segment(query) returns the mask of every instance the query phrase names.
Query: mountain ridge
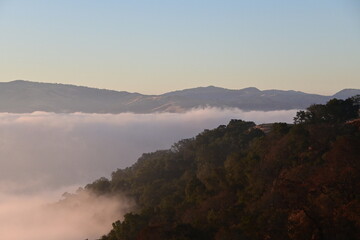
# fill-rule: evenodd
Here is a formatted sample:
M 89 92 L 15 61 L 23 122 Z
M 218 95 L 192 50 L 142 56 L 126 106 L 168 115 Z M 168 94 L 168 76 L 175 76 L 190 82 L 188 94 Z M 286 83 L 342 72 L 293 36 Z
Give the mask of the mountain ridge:
M 87 113 L 118 113 L 127 112 L 142 113 L 165 112 L 185 112 L 193 108 L 215 107 L 222 108 L 238 108 L 247 111 L 257 110 L 262 111 L 302 109 L 312 104 L 321 104 L 335 97 L 344 99 L 360 93 L 360 89 L 344 89 L 339 91 L 333 95 L 327 96 L 316 94 L 311 94 L 299 91 L 291 90 L 278 90 L 274 89 L 266 90 L 260 90 L 254 87 L 250 87 L 241 89 L 229 89 L 213 86 L 201 87 L 172 91 L 158 95 L 148 95 L 135 92 L 120 91 L 67 84 L 57 83 L 47 83 L 22 80 L 16 80 L 8 82 L 0 82 L 0 112 L 25 113 L 40 111 L 60 113 L 82 112 Z

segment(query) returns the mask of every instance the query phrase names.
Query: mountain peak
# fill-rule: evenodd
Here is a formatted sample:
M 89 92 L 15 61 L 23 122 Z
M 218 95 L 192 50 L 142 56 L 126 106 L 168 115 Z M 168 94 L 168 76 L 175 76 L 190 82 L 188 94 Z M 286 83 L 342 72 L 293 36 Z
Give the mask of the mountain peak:
M 23 80 L 19 79 L 18 80 L 14 80 L 7 83 L 15 83 L 13 84 L 20 83 L 28 83 L 32 81 Z
M 247 87 L 249 88 L 244 88 L 239 90 L 242 91 L 250 93 L 256 93 L 261 92 L 258 88 L 254 87 Z
M 353 96 L 358 95 L 360 94 L 360 90 L 358 89 L 346 88 L 348 89 L 344 89 L 338 92 L 331 97 L 338 98 L 345 98 L 349 96 Z

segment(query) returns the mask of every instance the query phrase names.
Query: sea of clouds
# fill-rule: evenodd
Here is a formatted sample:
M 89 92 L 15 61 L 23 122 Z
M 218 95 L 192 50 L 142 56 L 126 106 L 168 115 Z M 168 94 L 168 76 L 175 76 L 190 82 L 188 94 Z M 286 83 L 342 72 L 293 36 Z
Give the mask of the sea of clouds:
M 260 112 L 256 111 L 245 112 L 238 109 L 226 109 L 208 108 L 206 109 L 197 109 L 184 113 L 166 113 L 144 114 L 123 113 L 119 114 L 87 114 L 83 113 L 61 114 L 38 112 L 26 114 L 0 113 L 0 239 L 15 240 L 56 240 L 65 239 L 69 240 L 85 238 L 93 239 L 107 232 L 111 227 L 111 223 L 117 219 L 128 209 L 130 200 L 99 199 L 91 194 L 87 195 L 83 199 L 86 207 L 77 209 L 79 212 L 59 207 L 56 211 L 43 206 L 48 203 L 60 199 L 63 192 L 68 192 L 93 181 L 102 176 L 108 177 L 114 170 L 131 166 L 143 153 L 157 150 L 170 148 L 172 144 L 182 139 L 194 137 L 205 129 L 212 129 L 222 124 L 226 124 L 232 119 L 240 119 L 252 121 L 258 124 L 272 122 L 292 122 L 297 110 Z M 103 224 L 98 223 L 97 219 L 104 219 Z M 98 216 L 93 219 L 89 216 Z M 116 216 L 111 215 L 115 212 Z

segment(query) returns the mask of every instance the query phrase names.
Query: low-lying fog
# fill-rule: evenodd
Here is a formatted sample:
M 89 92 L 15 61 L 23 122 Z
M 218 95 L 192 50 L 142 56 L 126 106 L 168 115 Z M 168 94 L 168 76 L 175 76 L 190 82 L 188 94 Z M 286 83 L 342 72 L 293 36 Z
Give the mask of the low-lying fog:
M 108 177 L 115 169 L 131 166 L 142 153 L 170 148 L 173 143 L 181 139 L 193 137 L 205 129 L 210 129 L 222 124 L 226 124 L 232 119 L 250 120 L 257 123 L 276 122 L 291 122 L 297 110 L 264 112 L 254 111 L 246 112 L 236 109 L 221 110 L 215 108 L 197 109 L 182 114 L 172 113 L 140 114 L 125 113 L 119 114 L 85 114 L 81 113 L 67 114 L 61 114 L 38 112 L 27 114 L 0 113 L 0 239 L 15 240 L 58 240 L 62 239 L 73 240 L 98 237 L 108 231 L 111 227 L 111 222 L 117 219 L 128 207 L 129 203 L 125 200 L 101 199 L 95 198 L 90 194 L 81 199 L 88 204 L 76 211 L 71 210 L 67 207 L 59 207 L 56 211 L 42 205 L 61 198 L 61 194 L 66 191 L 71 191 L 102 176 Z M 95 220 L 90 216 L 97 216 Z M 111 216 L 115 212 L 117 216 Z
M 83 191 L 67 199 L 56 203 L 52 196 L 53 192 L 40 193 L 28 195 L 13 195 L 1 196 L 0 205 L 0 239 L 9 240 L 83 240 L 87 239 L 92 240 L 98 239 L 102 235 L 107 233 L 111 227 L 112 223 L 117 220 L 122 220 L 121 217 L 132 207 L 132 202 L 121 197 L 97 196 L 86 191 Z M 56 198 L 60 199 L 61 194 Z

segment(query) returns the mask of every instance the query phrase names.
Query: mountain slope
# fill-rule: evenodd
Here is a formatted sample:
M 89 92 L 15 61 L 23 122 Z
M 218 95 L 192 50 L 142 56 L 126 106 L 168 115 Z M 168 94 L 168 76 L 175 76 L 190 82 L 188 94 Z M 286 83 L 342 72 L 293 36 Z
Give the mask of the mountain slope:
M 164 94 L 165 96 L 180 97 L 186 97 L 181 102 L 177 103 L 181 106 L 186 107 L 192 104 L 194 105 L 203 106 L 207 105 L 221 107 L 230 107 L 239 108 L 245 110 L 283 110 L 304 108 L 314 103 L 324 103 L 329 100 L 332 96 L 324 96 L 315 94 L 311 94 L 295 91 L 269 90 L 260 91 L 258 88 L 246 88 L 238 90 L 232 90 L 210 86 L 209 87 L 195 88 L 172 92 Z M 344 98 L 350 97 L 348 96 Z
M 228 107 L 237 108 L 245 110 L 277 110 L 302 109 L 314 103 L 324 103 L 333 97 L 337 97 L 343 99 L 360 93 L 358 89 L 343 90 L 332 96 L 325 96 L 294 91 L 268 90 L 261 91 L 256 88 L 248 88 L 237 90 L 233 90 L 215 87 L 214 86 L 194 88 L 171 92 L 160 95 L 145 95 L 137 93 L 131 93 L 123 91 L 116 91 L 61 84 L 43 83 L 39 83 L 20 80 L 10 82 L 0 83 L 0 112 L 5 112 L 24 113 L 38 111 L 44 111 L 62 113 L 76 112 L 97 113 L 112 113 L 131 112 L 140 113 L 163 112 L 183 112 L 198 107 L 204 107 L 208 106 L 224 108 Z
M 126 103 L 142 97 L 142 95 L 135 93 L 121 92 L 69 85 L 60 84 L 38 83 L 18 80 L 12 82 L 4 83 L 0 83 L 0 112 L 29 112 L 38 111 L 61 112 L 95 112 L 99 113 L 117 111 L 126 111 Z
M 342 99 L 349 98 L 347 97 L 351 96 L 359 95 L 359 89 L 344 89 L 342 90 L 332 96 L 335 98 Z
M 222 125 L 212 130 L 206 130 L 194 138 L 182 140 L 173 145 L 171 149 L 144 154 L 133 166 L 113 172 L 110 180 L 102 177 L 84 188 L 100 195 L 126 195 L 136 202 L 137 206 L 120 221 L 113 222 L 113 228 L 108 234 L 103 236 L 101 240 L 183 239 L 188 240 L 252 239 L 256 240 L 271 239 L 299 240 L 308 239 L 360 239 L 360 202 L 359 191 L 360 187 L 359 156 L 360 133 L 357 119 L 350 122 L 308 122 L 292 125 L 281 123 L 272 124 L 265 135 L 254 123 L 237 120 L 231 120 L 228 125 Z

